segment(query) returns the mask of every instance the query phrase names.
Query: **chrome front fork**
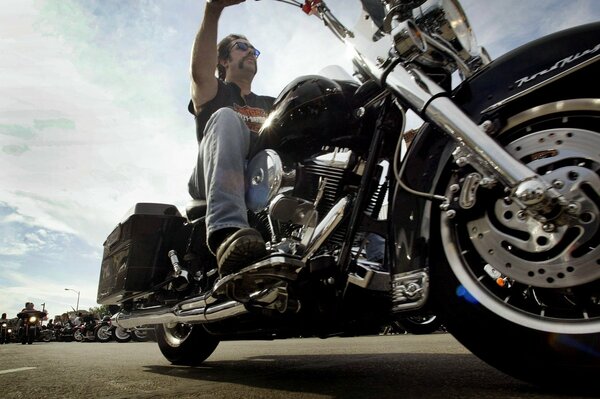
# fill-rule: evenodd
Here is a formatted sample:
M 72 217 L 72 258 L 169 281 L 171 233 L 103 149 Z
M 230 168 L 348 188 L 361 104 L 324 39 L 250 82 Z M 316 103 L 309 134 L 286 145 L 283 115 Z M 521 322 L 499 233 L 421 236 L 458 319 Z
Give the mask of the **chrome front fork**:
M 389 43 L 384 40 L 376 42 L 366 41 L 359 36 L 345 39 L 355 51 L 354 55 L 355 63 L 373 79 L 380 81 L 381 85 L 390 89 L 406 105 L 443 132 L 451 136 L 457 144 L 457 150 L 454 155 L 458 165 L 463 166 L 469 164 L 480 173 L 484 182 L 491 185 L 498 182 L 506 187 L 507 195 L 529 213 L 533 215 L 543 214 L 548 208 L 564 202 L 557 190 L 540 176 L 511 155 L 499 144 L 488 135 L 484 126 L 479 126 L 474 122 L 450 99 L 444 96 L 445 92 L 442 88 L 417 69 L 390 56 Z

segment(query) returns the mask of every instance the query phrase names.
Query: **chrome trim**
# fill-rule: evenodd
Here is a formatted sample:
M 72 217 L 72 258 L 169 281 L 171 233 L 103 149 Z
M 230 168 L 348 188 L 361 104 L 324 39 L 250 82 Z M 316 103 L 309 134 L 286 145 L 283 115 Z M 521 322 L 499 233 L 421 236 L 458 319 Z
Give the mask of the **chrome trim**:
M 392 311 L 397 312 L 418 309 L 424 305 L 429 296 L 429 268 L 424 268 L 413 271 L 397 274 L 392 276 Z
M 197 308 L 185 310 L 181 310 L 179 305 L 172 307 L 157 307 L 145 309 L 136 309 L 129 312 L 120 312 L 112 316 L 111 322 L 118 327 L 127 329 L 145 325 L 156 324 L 181 323 L 204 323 L 217 321 L 247 313 L 244 304 L 234 301 L 229 301 L 208 307 L 205 301 L 196 299 Z
M 509 154 L 493 139 L 486 134 L 465 114 L 449 99 L 444 97 L 440 97 L 433 100 L 427 108 L 426 116 L 447 133 L 464 148 L 468 148 L 479 159 L 475 160 L 487 173 L 492 172 L 503 180 L 509 187 L 514 187 L 521 182 L 529 180 L 541 180 L 537 174 Z
M 316 227 L 306 247 L 306 251 L 302 259 L 302 262 L 307 262 L 309 258 L 313 256 L 314 254 L 326 240 L 339 224 L 345 215 L 346 208 L 350 202 L 350 200 L 347 196 L 338 201 Z
M 391 287 L 391 280 L 389 272 L 385 272 L 374 269 L 367 264 L 372 262 L 357 260 L 357 267 L 363 270 L 364 277 L 359 276 L 357 272 L 350 273 L 348 276 L 348 283 L 353 284 L 366 289 L 380 291 L 389 292 Z
M 600 111 L 600 99 L 586 98 L 578 99 L 559 101 L 540 105 L 520 113 L 508 119 L 506 125 L 498 134 L 500 135 L 516 126 L 538 117 L 544 116 L 558 112 L 581 111 Z
M 495 110 L 517 99 L 527 95 L 537 90 L 562 78 L 567 75 L 575 72 L 580 69 L 584 68 L 600 59 L 600 53 L 588 60 L 570 68 L 544 81 L 537 84 L 514 95 L 498 102 L 485 109 L 481 113 L 482 115 Z

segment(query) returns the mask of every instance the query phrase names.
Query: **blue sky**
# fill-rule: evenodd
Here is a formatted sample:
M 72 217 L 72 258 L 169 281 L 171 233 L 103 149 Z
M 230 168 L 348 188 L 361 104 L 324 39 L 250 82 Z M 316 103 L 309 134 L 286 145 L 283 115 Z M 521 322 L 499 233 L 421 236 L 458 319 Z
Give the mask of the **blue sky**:
M 194 125 L 185 108 L 189 99 L 189 57 L 191 45 L 200 23 L 204 6 L 201 0 L 78 1 L 74 0 L 4 0 L 0 6 L 0 231 L 0 311 L 15 315 L 27 300 L 45 304 L 53 316 L 75 307 L 77 295 L 64 287 L 81 291 L 80 308 L 94 307 L 103 241 L 128 208 L 136 202 L 160 202 L 176 204 L 182 211 L 187 199 L 187 180 L 196 156 Z M 249 1 L 224 11 L 219 36 L 234 32 L 246 34 L 261 52 L 258 75 L 253 87 L 255 92 L 275 96 L 284 85 L 299 75 L 317 73 L 328 65 L 337 64 L 349 69 L 343 46 L 334 39 L 316 18 L 310 18 L 289 6 L 267 0 Z M 600 3 L 596 0 L 464 0 L 463 5 L 480 42 L 494 58 L 529 40 L 567 27 L 600 19 Z M 358 13 L 357 3 L 349 0 L 330 0 L 327 5 L 351 28 Z

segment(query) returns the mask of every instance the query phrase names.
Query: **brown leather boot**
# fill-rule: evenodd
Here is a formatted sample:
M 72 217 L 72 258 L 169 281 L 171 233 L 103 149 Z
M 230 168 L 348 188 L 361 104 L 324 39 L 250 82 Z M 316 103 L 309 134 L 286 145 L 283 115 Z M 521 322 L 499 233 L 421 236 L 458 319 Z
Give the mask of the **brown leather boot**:
M 264 240 L 259 232 L 252 228 L 242 228 L 227 237 L 218 247 L 216 255 L 219 273 L 222 276 L 237 272 L 244 267 L 265 256 L 267 252 Z

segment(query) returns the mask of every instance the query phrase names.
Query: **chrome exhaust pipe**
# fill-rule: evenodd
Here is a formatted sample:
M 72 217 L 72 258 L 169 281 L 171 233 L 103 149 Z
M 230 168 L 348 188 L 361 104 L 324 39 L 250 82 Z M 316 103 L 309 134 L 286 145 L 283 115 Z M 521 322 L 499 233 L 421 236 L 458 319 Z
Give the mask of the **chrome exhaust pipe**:
M 244 304 L 236 301 L 230 301 L 213 305 L 207 305 L 206 300 L 202 298 L 194 298 L 185 301 L 172 307 L 157 307 L 133 310 L 129 312 L 122 311 L 112 316 L 111 320 L 114 325 L 125 329 L 154 324 L 181 323 L 205 323 L 218 321 L 244 314 L 248 312 Z

